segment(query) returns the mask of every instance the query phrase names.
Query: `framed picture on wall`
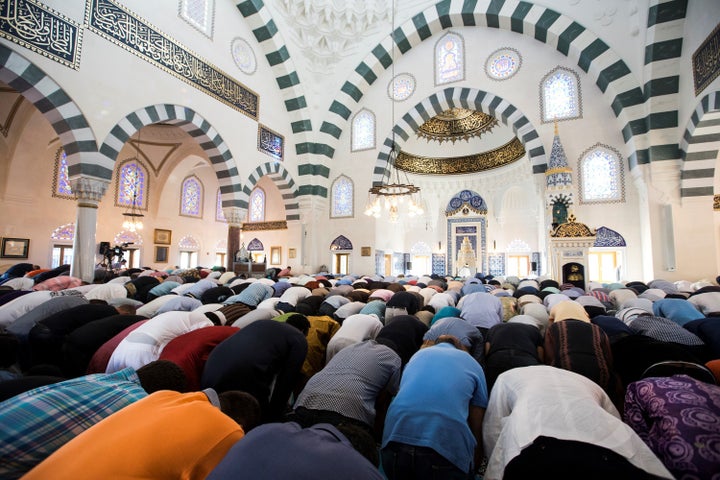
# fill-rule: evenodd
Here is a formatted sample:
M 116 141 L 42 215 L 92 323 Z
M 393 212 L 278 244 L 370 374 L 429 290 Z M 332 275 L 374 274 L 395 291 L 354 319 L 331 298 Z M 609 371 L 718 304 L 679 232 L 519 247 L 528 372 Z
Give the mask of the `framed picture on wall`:
M 14 238 L 2 238 L 2 245 L 0 251 L 0 257 L 5 258 L 21 258 L 23 259 L 28 258 L 30 239 Z
M 168 259 L 169 247 L 165 246 L 155 246 L 155 262 L 158 263 L 168 263 Z
M 270 264 L 273 265 L 280 265 L 281 263 L 281 250 L 282 250 L 280 246 L 272 246 L 270 250 Z
M 297 253 L 296 252 L 296 248 L 289 248 L 288 253 L 290 259 L 292 259 L 296 258 Z
M 371 247 L 369 246 L 365 246 L 361 247 L 361 256 L 371 256 Z
M 171 245 L 171 239 L 172 231 L 164 229 L 154 229 L 154 243 L 162 245 Z

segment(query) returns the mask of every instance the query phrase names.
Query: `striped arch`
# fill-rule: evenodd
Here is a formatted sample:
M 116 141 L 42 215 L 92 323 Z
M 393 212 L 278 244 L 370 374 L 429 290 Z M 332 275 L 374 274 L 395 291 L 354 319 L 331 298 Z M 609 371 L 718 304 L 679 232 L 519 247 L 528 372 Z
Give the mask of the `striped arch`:
M 262 0 L 245 0 L 236 4 L 238 9 L 250 26 L 256 39 L 262 48 L 266 58 L 275 75 L 275 79 L 282 94 L 287 112 L 290 117 L 300 175 L 318 175 L 327 178 L 329 174 L 329 168 L 318 164 L 313 159 L 323 152 L 318 152 L 318 145 L 310 141 L 307 132 L 312 132 L 312 124 L 310 118 L 310 114 L 300 79 L 284 40 L 278 30 L 270 12 L 265 6 Z M 327 186 L 301 185 L 298 190 L 298 195 L 316 195 L 327 198 Z M 334 152 L 329 152 L 330 157 Z
M 356 110 L 362 97 L 383 71 L 391 67 L 392 61 L 391 49 L 396 47 L 396 55 L 402 55 L 431 37 L 453 27 L 475 26 L 504 29 L 529 36 L 553 47 L 577 63 L 580 68 L 594 79 L 622 126 L 622 134 L 627 146 L 630 167 L 634 167 L 638 162 L 638 145 L 643 146 L 646 142 L 645 112 L 643 91 L 639 83 L 623 60 L 604 42 L 590 31 L 570 18 L 546 7 L 519 0 L 494 0 L 485 2 L 443 0 L 419 13 L 403 24 L 376 46 L 354 70 L 331 105 L 326 118 L 319 130 L 321 143 L 315 149 L 323 154 L 322 162 L 327 162 L 332 159 L 335 148 L 352 112 Z M 311 170 L 316 173 L 312 181 L 327 183 L 327 178 L 320 179 L 317 172 L 323 171 L 324 164 L 306 168 L 304 174 Z
M 247 206 L 250 194 L 257 183 L 263 176 L 268 176 L 280 190 L 284 203 L 287 221 L 300 220 L 299 204 L 296 199 L 299 194 L 295 183 L 289 173 L 280 163 L 274 162 L 266 162 L 255 169 L 250 175 L 242 192 L 243 201 Z
M 647 150 L 637 152 L 637 163 L 640 164 L 663 160 L 679 160 L 681 156 L 677 141 L 679 134 L 679 92 L 682 46 L 688 0 L 651 0 L 648 12 L 643 73 L 643 78 L 647 80 L 643 88 L 646 100 L 646 111 L 645 124 L 641 131 L 647 132 Z
M 704 96 L 698 104 L 689 121 L 680 144 L 681 157 L 683 161 L 681 175 L 681 197 L 710 196 L 714 194 L 714 182 L 716 161 L 720 147 L 720 91 L 715 91 Z
M 539 135 L 527 117 L 517 108 L 502 98 L 487 92 L 475 89 L 455 87 L 450 87 L 432 95 L 416 105 L 400 119 L 393 129 L 396 136 L 395 141 L 401 146 L 425 121 L 447 109 L 455 107 L 477 110 L 495 117 L 512 129 L 523 144 L 530 159 L 533 173 L 544 173 L 547 167 L 545 151 Z M 373 184 L 377 185 L 383 183 L 389 173 L 388 160 L 393 140 L 390 135 L 385 140 L 380 150 L 373 174 Z
M 106 140 L 100 148 L 101 158 L 99 163 L 96 167 L 98 171 L 103 173 L 103 178 L 109 180 L 112 174 L 114 163 L 123 146 L 133 134 L 144 126 L 160 122 L 176 125 L 195 139 L 208 156 L 220 184 L 222 207 L 238 207 L 242 209 L 247 209 L 247 198 L 243 197 L 240 179 L 233 157 L 221 136 L 205 119 L 188 107 L 165 104 L 158 104 L 140 109 L 128 115 L 113 127 Z
M 89 157 L 97 156 L 97 145 L 94 134 L 82 112 L 70 97 L 53 79 L 27 59 L 4 45 L 0 45 L 0 79 L 18 92 L 36 107 L 49 122 L 59 137 L 67 158 L 69 178 L 75 178 L 81 175 L 104 179 L 109 178 L 87 161 Z

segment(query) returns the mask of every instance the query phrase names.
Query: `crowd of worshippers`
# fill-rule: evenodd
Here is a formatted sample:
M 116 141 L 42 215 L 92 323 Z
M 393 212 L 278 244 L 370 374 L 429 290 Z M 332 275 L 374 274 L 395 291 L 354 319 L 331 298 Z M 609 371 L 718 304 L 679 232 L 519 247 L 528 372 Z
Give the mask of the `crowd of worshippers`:
M 244 278 L 225 271 L 198 268 L 166 271 L 134 268 L 90 284 L 70 276 L 68 266 L 50 270 L 21 262 L 0 275 L 0 478 L 61 478 L 444 479 L 525 479 L 534 477 L 564 479 L 718 479 L 720 474 L 720 280 L 691 283 L 660 280 L 609 284 L 589 283 L 585 290 L 547 278 L 408 276 L 404 277 L 308 275 Z

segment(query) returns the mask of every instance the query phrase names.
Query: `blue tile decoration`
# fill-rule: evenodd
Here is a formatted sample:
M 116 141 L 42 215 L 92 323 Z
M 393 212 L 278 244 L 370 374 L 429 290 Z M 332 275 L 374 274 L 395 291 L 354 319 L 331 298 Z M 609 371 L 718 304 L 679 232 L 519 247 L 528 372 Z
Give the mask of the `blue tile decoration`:
M 138 16 L 111 0 L 91 0 L 88 4 L 86 19 L 88 29 L 202 91 L 210 96 L 256 120 L 259 115 L 259 96 L 231 77 L 184 47 Z
M 541 255 L 540 252 L 532 252 L 531 255 L 531 262 L 535 262 L 536 263 L 536 267 L 535 272 L 537 275 L 541 275 L 542 273 Z
M 284 137 L 263 125 L 258 125 L 258 131 L 257 146 L 258 150 L 270 156 L 278 161 L 282 161 L 284 153 Z
M 433 253 L 431 257 L 432 267 L 432 274 L 435 274 L 443 276 L 446 275 L 446 269 L 445 254 L 439 254 Z
M 384 275 L 384 251 L 378 250 L 376 250 L 375 257 L 375 273 L 379 275 Z
M 264 250 L 264 246 L 260 240 L 256 238 L 253 238 L 249 243 L 247 249 L 249 251 L 262 251 Z
M 445 211 L 446 216 L 451 216 L 461 211 L 464 213 L 486 214 L 488 209 L 484 199 L 478 194 L 470 190 L 463 190 L 452 198 L 451 198 Z
M 488 262 L 489 266 L 488 269 L 488 273 L 493 276 L 505 276 L 505 253 L 498 253 L 500 254 L 488 255 Z
M 346 236 L 340 235 L 333 240 L 329 248 L 334 251 L 337 250 L 353 250 L 353 246 L 351 242 Z
M 393 266 L 393 276 L 405 272 L 404 257 L 404 253 L 394 253 L 392 258 Z
M 485 216 L 480 217 L 460 218 L 447 218 L 447 237 L 446 241 L 447 249 L 447 263 L 446 267 L 449 274 L 453 274 L 454 262 L 454 256 L 459 248 L 459 242 L 453 249 L 453 235 L 458 227 L 466 227 L 469 225 L 462 225 L 467 223 L 479 224 L 480 231 L 473 234 L 465 234 L 469 237 L 476 255 L 480 261 L 478 264 L 478 272 L 487 272 L 487 261 L 486 257 L 487 247 L 487 235 L 486 230 L 487 224 Z M 478 247 L 478 232 L 480 237 Z M 477 224 L 472 226 L 477 228 Z M 458 239 L 461 243 L 462 238 Z
M 593 247 L 625 247 L 626 243 L 623 237 L 617 232 L 604 226 L 600 226 L 596 231 L 596 239 Z
M 35 0 L 6 0 L 0 2 L 0 36 L 75 70 L 79 70 L 80 55 L 83 31 L 80 25 L 49 7 Z

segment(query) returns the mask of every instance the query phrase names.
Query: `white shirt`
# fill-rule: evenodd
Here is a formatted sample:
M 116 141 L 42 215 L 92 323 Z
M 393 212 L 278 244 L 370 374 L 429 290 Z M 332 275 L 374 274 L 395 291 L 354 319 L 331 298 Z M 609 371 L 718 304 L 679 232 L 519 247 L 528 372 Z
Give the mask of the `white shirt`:
M 333 336 L 328 343 L 326 350 L 326 363 L 329 363 L 333 356 L 343 348 L 352 344 L 375 338 L 383 325 L 375 314 L 354 314 L 346 318 L 343 322 L 339 330 Z
M 618 412 L 605 392 L 596 384 L 585 377 L 570 371 L 550 366 L 538 365 L 511 369 L 500 375 L 493 387 L 483 422 L 483 445 L 485 453 L 489 460 L 484 479 L 488 480 L 501 479 L 506 465 L 538 437 L 542 435 L 560 439 L 589 443 L 607 448 L 626 458 L 630 463 L 652 474 L 672 480 L 672 475 L 632 428 L 622 421 Z
M 164 347 L 173 339 L 183 334 L 201 328 L 213 326 L 212 321 L 203 315 L 198 315 L 193 312 L 173 311 L 168 311 L 154 317 L 133 331 L 119 343 L 113 352 L 106 369 L 106 373 L 112 373 L 127 367 L 139 368 L 158 359 Z

